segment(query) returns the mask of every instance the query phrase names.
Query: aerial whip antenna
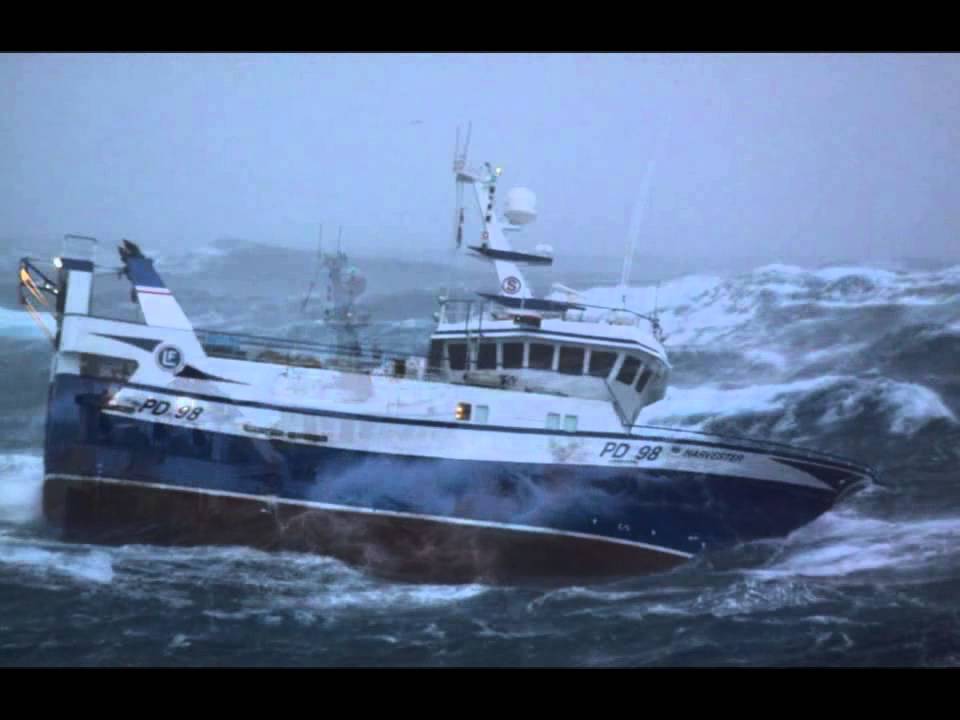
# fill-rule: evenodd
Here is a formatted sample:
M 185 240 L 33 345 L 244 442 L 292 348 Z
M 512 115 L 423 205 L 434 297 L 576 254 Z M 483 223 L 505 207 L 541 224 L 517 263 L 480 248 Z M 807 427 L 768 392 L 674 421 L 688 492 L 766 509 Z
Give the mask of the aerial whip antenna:
M 466 158 L 468 154 L 470 142 L 472 131 L 472 121 L 468 122 L 468 126 L 464 148 L 463 147 L 462 159 L 465 163 Z
M 322 264 L 322 237 L 323 227 L 321 223 L 319 231 L 319 241 L 317 257 L 317 265 L 314 277 L 310 284 L 308 291 L 301 305 L 301 313 L 304 313 L 318 279 Z
M 659 305 L 658 301 L 660 281 L 657 281 L 655 288 L 655 296 L 654 307 L 652 317 L 652 322 L 654 337 L 661 343 L 665 342 L 666 338 L 659 320 Z
M 625 256 L 623 261 L 620 285 L 624 288 L 627 287 L 632 266 L 635 245 L 647 203 L 652 175 L 656 163 L 652 160 L 648 165 L 643 184 L 639 203 L 628 228 Z
M 463 227 L 465 218 L 463 204 L 463 184 L 460 180 L 455 178 L 456 198 L 455 197 L 454 230 L 455 244 L 457 249 L 462 248 L 463 238 Z M 472 129 L 472 123 L 468 123 L 468 128 L 464 145 L 462 151 L 460 145 L 460 129 L 458 125 L 457 129 L 454 156 L 454 173 L 462 169 L 465 165 Z

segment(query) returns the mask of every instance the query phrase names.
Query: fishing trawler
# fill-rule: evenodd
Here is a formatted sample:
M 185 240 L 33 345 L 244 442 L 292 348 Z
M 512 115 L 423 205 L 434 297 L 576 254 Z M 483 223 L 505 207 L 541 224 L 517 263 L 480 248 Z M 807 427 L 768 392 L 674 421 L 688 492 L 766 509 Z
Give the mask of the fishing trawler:
M 642 425 L 642 411 L 665 396 L 671 369 L 657 318 L 622 307 L 594 307 L 562 285 L 560 297 L 536 297 L 520 267 L 551 265 L 552 248 L 517 251 L 506 237 L 536 219 L 535 195 L 522 187 L 507 193 L 501 215 L 496 210 L 501 170 L 488 164 L 473 171 L 458 147 L 453 166 L 459 197 L 471 190 L 479 211 L 481 235 L 465 250 L 494 265 L 499 289 L 468 298 L 442 297 L 426 358 L 399 354 L 370 357 L 340 348 L 195 329 L 150 259 L 131 241 L 119 246 L 120 269 L 130 283 L 141 317 L 138 323 L 93 315 L 90 300 L 98 269 L 94 239 L 69 235 L 50 279 L 31 258 L 20 262 L 21 297 L 31 314 L 49 310 L 56 320 L 45 442 L 43 505 L 46 519 L 69 540 L 107 543 L 230 544 L 322 553 L 386 577 L 433 582 L 504 582 L 589 580 L 668 570 L 704 552 L 759 538 L 782 537 L 813 520 L 871 477 L 870 469 L 842 458 L 780 445 Z M 463 244 L 463 208 L 460 204 L 457 243 Z

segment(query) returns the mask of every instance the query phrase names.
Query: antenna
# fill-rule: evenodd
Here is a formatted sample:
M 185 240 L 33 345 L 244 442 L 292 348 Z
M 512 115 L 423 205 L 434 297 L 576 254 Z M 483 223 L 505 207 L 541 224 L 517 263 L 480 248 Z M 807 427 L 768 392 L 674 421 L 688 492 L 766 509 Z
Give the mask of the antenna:
M 462 168 L 466 161 L 470 143 L 472 131 L 472 120 L 468 125 L 464 143 L 461 149 L 460 138 L 460 127 L 458 124 L 456 131 L 456 136 L 454 156 L 454 170 L 456 171 Z
M 463 183 L 456 177 L 456 173 L 465 165 L 470 136 L 472 129 L 472 125 L 468 123 L 468 130 L 465 144 L 462 153 L 460 147 L 460 130 L 459 126 L 457 127 L 454 157 L 455 186 L 456 190 L 454 214 L 454 225 L 453 232 L 457 249 L 462 248 L 463 238 L 464 212 L 463 205 Z
M 468 126 L 465 143 L 462 155 L 462 158 L 465 162 L 467 157 L 469 148 L 472 131 L 472 121 L 468 121 Z
M 301 305 L 301 314 L 305 311 L 319 276 L 320 271 L 322 264 L 322 240 L 323 226 L 321 223 L 319 231 L 319 238 L 317 260 L 317 268 L 313 279 L 310 284 L 308 291 Z
M 660 281 L 657 281 L 655 288 L 655 298 L 652 321 L 654 336 L 661 343 L 665 342 L 666 338 L 659 320 L 659 311 L 658 298 Z
M 338 255 L 342 254 L 341 253 L 341 248 L 342 228 L 343 230 L 342 225 L 338 228 L 337 250 Z
M 620 286 L 626 287 L 628 283 L 633 259 L 635 242 L 638 234 L 647 202 L 653 170 L 655 165 L 655 161 L 649 161 L 641 192 L 640 200 L 628 229 L 625 254 L 622 267 Z

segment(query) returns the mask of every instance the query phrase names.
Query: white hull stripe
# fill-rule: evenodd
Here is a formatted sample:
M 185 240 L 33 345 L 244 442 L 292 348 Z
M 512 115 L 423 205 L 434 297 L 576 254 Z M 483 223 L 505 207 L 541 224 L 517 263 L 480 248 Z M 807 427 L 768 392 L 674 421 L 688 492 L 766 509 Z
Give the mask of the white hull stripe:
M 199 488 L 188 488 L 160 483 L 145 483 L 116 478 L 96 477 L 67 474 L 47 474 L 43 479 L 78 481 L 88 481 L 144 488 L 157 488 L 165 490 L 249 500 L 271 505 L 288 505 L 328 511 L 401 518 L 448 524 L 568 537 L 591 541 L 623 545 L 671 555 L 686 559 L 692 558 L 692 554 L 656 545 L 583 533 L 522 525 L 394 511 L 282 498 Z
M 400 425 L 443 428 L 456 430 L 556 436 L 561 438 L 580 437 L 592 437 L 607 440 L 629 440 L 641 442 L 660 442 L 680 445 L 731 451 L 762 457 L 783 457 L 800 461 L 808 461 L 804 455 L 792 454 L 777 449 L 765 450 L 748 446 L 658 435 L 629 434 L 606 431 L 580 431 L 572 432 L 528 427 L 484 425 L 341 411 L 302 406 L 290 406 L 198 392 L 183 389 L 128 382 L 121 389 L 142 390 L 177 398 L 186 397 L 216 403 L 290 413 L 296 415 L 305 415 Z M 826 460 L 819 462 L 821 466 L 865 474 L 862 469 L 839 463 L 825 465 Z M 812 486 L 830 489 L 827 485 L 815 480 Z M 788 480 L 770 479 L 775 482 L 792 482 Z M 810 484 L 805 481 L 796 484 Z
M 163 288 L 151 287 L 136 286 L 136 292 L 140 293 L 161 295 L 165 295 L 169 296 L 172 295 L 171 290 Z

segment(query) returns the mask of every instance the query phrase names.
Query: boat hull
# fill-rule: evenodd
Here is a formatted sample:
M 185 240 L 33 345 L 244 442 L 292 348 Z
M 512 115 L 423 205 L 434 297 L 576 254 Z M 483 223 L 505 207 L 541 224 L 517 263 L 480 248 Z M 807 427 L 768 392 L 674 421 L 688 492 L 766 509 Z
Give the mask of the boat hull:
M 394 580 L 439 583 L 565 582 L 643 574 L 668 570 L 687 560 L 683 556 L 605 538 L 480 524 L 464 524 L 444 519 L 343 508 L 315 507 L 285 500 L 221 494 L 113 480 L 50 475 L 43 486 L 45 515 L 63 530 L 65 540 L 110 545 L 141 543 L 171 546 L 225 545 L 254 547 L 265 550 L 315 553 L 333 557 L 371 574 Z
M 190 545 L 223 544 L 322 553 L 386 577 L 431 582 L 505 582 L 611 578 L 668 570 L 700 552 L 755 539 L 784 536 L 828 510 L 839 497 L 839 489 L 728 475 L 611 465 L 577 465 L 511 462 L 508 436 L 500 459 L 483 461 L 407 456 L 240 436 L 194 427 L 164 425 L 137 417 L 109 415 L 89 400 L 115 388 L 108 381 L 58 374 L 51 388 L 45 456 L 44 513 L 66 539 L 86 542 Z

